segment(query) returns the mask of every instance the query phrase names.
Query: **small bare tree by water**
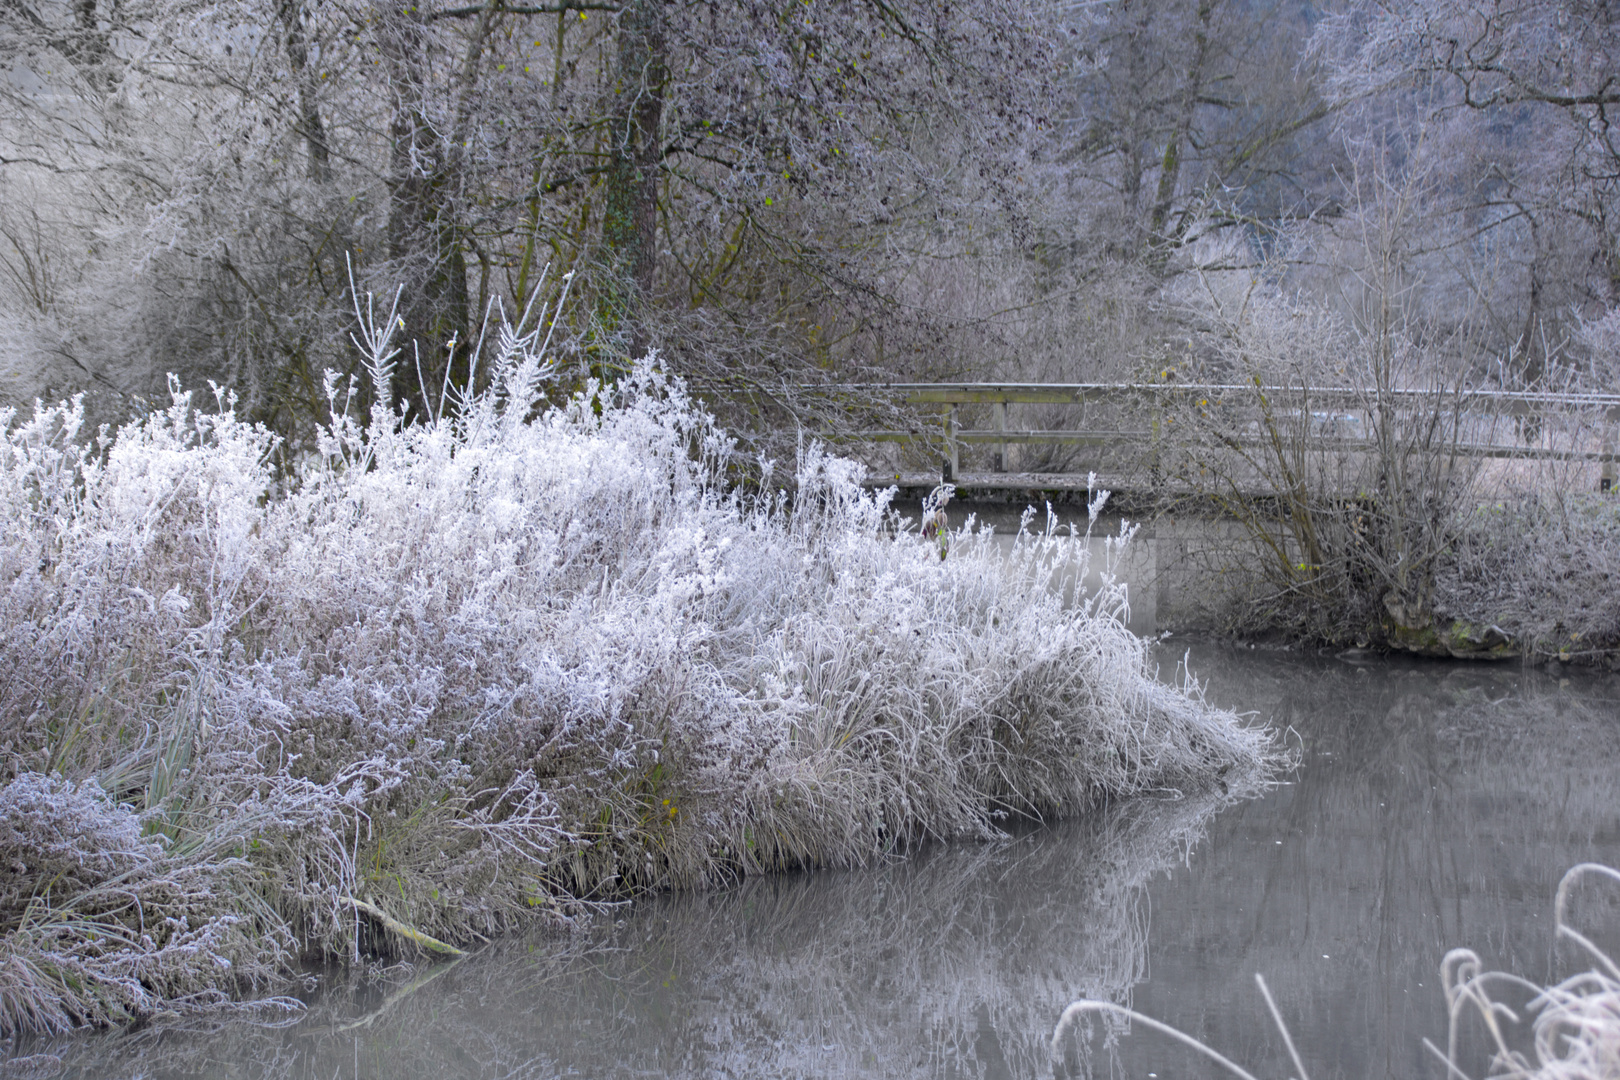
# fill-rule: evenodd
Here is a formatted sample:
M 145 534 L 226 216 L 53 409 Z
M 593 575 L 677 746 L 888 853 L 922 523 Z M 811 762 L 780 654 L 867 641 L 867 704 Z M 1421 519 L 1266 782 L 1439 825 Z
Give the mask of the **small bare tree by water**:
M 1365 323 L 1254 288 L 1228 299 L 1210 289 L 1207 300 L 1213 362 L 1190 362 L 1169 373 L 1205 383 L 1214 369 L 1224 387 L 1169 394 L 1170 476 L 1193 503 L 1206 502 L 1242 527 L 1242 552 L 1215 556 L 1227 588 L 1228 617 L 1241 629 L 1331 641 L 1382 642 L 1423 651 L 1473 652 L 1496 644 L 1452 635 L 1435 609 L 1435 580 L 1455 516 L 1467 502 L 1476 465 L 1459 444 L 1481 434 L 1469 428 L 1467 372 L 1435 361 L 1445 350 L 1419 344 L 1421 328 L 1381 295 Z
M 1210 612 L 1228 631 L 1344 645 L 1376 646 L 1458 658 L 1532 657 L 1608 662 L 1620 644 L 1620 611 L 1612 600 L 1620 564 L 1620 523 L 1613 495 L 1600 490 L 1599 451 L 1612 452 L 1612 406 L 1604 399 L 1541 413 L 1530 398 L 1515 402 L 1479 384 L 1477 354 L 1466 334 L 1442 336 L 1420 321 L 1400 318 L 1375 335 L 1330 311 L 1256 289 L 1230 304 L 1213 295 L 1208 304 L 1212 361 L 1188 362 L 1170 373 L 1225 387 L 1165 391 L 1167 478 L 1178 490 L 1169 512 L 1213 510 L 1238 528 L 1235 543 L 1210 542 L 1193 554 L 1204 584 L 1216 584 Z
M 1382 147 L 1345 184 L 1352 208 L 1327 236 L 1316 226 L 1281 235 L 1273 259 L 1256 273 L 1200 274 L 1198 289 L 1181 294 L 1189 320 L 1199 333 L 1164 364 L 1165 472 L 1178 499 L 1170 511 L 1210 507 L 1239 528 L 1237 544 L 1206 546 L 1199 556 L 1203 582 L 1217 582 L 1213 614 L 1228 630 L 1337 644 L 1374 645 L 1440 656 L 1493 658 L 1514 655 L 1610 656 L 1620 637 L 1596 586 L 1620 567 L 1593 457 L 1612 446 L 1607 405 L 1545 413 L 1532 392 L 1589 387 L 1578 368 L 1555 365 L 1556 349 L 1523 401 L 1504 397 L 1502 358 L 1486 347 L 1488 311 L 1459 311 L 1443 322 L 1424 310 L 1432 209 L 1441 196 L 1419 130 L 1399 171 Z M 1347 282 L 1332 303 L 1287 290 L 1299 267 L 1332 262 Z M 1182 382 L 1210 388 L 1176 391 Z

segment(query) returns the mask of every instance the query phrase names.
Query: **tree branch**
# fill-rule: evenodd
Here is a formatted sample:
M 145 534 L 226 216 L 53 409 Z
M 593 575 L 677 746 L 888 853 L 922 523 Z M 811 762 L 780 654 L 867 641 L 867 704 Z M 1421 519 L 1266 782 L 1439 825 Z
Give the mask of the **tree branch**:
M 498 5 L 503 13 L 527 15 L 542 14 L 560 14 L 572 11 L 600 11 L 617 12 L 621 10 L 622 5 L 616 3 L 596 2 L 589 0 L 560 0 L 554 4 Z M 461 18 L 479 16 L 494 5 L 486 3 L 436 11 L 426 15 L 429 21 L 445 18 Z

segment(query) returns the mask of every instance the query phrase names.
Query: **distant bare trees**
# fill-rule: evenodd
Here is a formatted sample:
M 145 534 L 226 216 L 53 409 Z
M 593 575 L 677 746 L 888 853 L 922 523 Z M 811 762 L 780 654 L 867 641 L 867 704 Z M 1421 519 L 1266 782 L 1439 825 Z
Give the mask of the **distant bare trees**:
M 92 253 L 54 271 L 76 280 L 59 305 L 74 361 L 125 400 L 152 389 L 163 368 L 230 380 L 258 414 L 285 431 L 319 408 L 320 369 L 353 365 L 342 347 L 346 255 L 376 286 L 406 285 L 406 353 L 393 394 L 421 411 L 442 411 L 446 391 L 469 383 L 470 344 L 491 301 L 522 309 L 545 262 L 584 271 L 567 318 L 589 366 L 608 371 L 652 345 L 697 379 L 730 390 L 923 355 L 938 312 L 897 307 L 895 287 L 919 247 L 953 258 L 959 222 L 982 238 L 1022 211 L 1018 174 L 1031 137 L 1049 121 L 1053 24 L 1037 1 L 603 2 L 374 4 L 367 0 L 155 0 L 97 8 L 54 0 L 18 0 L 0 11 L 9 39 L 0 176 L 12 202 L 38 202 L 70 250 Z M 117 281 L 123 309 L 112 319 L 94 294 Z M 6 265 L 30 273 L 15 244 Z
M 1425 1 L 1394 6 L 1354 5 L 1318 26 L 1310 49 L 1328 71 L 1323 91 L 1371 131 L 1398 118 L 1408 132 L 1421 127 L 1433 153 L 1424 155 L 1443 167 L 1449 267 L 1436 267 L 1430 280 L 1451 276 L 1489 331 L 1504 381 L 1530 386 L 1547 378 L 1578 326 L 1620 303 L 1620 146 L 1612 124 L 1620 92 L 1620 19 L 1611 8 L 1578 0 L 1534 0 L 1530 3 Z
M 1354 292 L 1359 177 L 1380 169 L 1424 171 L 1426 218 L 1403 273 L 1436 315 L 1478 320 L 1508 382 L 1536 382 L 1597 338 L 1580 330 L 1620 302 L 1619 157 L 1611 135 L 1613 23 L 1573 2 L 1467 6 L 1441 0 L 1312 18 L 1285 5 L 1239 6 L 1224 0 L 1117 1 L 1074 8 L 1036 0 L 552 0 L 383 4 L 354 0 L 10 0 L 0 10 L 0 316 L 8 327 L 0 383 L 14 397 L 97 386 L 116 414 L 159 389 L 164 371 L 227 380 L 254 414 L 286 434 L 322 409 L 321 371 L 350 372 L 346 260 L 367 288 L 406 287 L 406 355 L 391 393 L 426 414 L 475 380 L 470 355 L 490 302 L 525 306 L 546 263 L 578 270 L 564 328 L 579 370 L 610 374 L 650 346 L 748 423 L 838 415 L 792 388 L 869 373 L 1077 378 L 1157 370 L 1203 328 L 1179 284 L 1187 270 L 1259 274 L 1328 302 Z
M 1083 213 L 1093 218 L 1094 236 L 1122 253 L 1142 256 L 1161 274 L 1177 251 L 1211 225 L 1268 225 L 1286 217 L 1308 215 L 1322 206 L 1336 156 L 1322 138 L 1332 107 L 1318 94 L 1313 66 L 1301 62 L 1296 42 L 1308 28 L 1299 13 L 1277 3 L 1254 8 L 1216 0 L 1174 0 L 1170 4 L 1120 0 L 1075 19 L 1070 40 L 1076 66 L 1057 154 L 1069 166 L 1071 182 L 1090 189 L 1080 200 Z

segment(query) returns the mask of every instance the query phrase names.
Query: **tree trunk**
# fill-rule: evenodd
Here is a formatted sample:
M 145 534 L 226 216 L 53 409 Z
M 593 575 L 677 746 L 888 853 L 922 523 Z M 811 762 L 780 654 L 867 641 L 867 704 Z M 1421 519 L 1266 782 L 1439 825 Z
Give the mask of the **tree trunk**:
M 390 261 L 404 289 L 401 305 L 404 332 L 395 339 L 402 345 L 389 391 L 396 401 L 410 403 L 412 417 L 433 417 L 454 411 L 447 392 L 465 388 L 470 350 L 466 259 L 451 200 L 460 177 L 426 115 L 423 64 L 428 34 L 420 7 L 379 6 L 379 43 L 389 67 L 393 96 L 390 165 L 387 183 L 390 199 L 387 232 Z
M 1149 265 L 1157 271 L 1163 269 L 1176 239 L 1166 234 L 1166 228 L 1179 184 L 1183 150 L 1190 137 L 1198 99 L 1202 90 L 1208 53 L 1209 31 L 1213 13 L 1213 0 L 1200 0 L 1194 30 L 1193 53 L 1179 103 L 1179 109 L 1174 127 L 1167 137 L 1154 204 L 1151 210 L 1147 240 L 1149 247 Z
M 660 132 L 668 74 L 666 45 L 659 0 L 631 0 L 620 16 L 618 48 L 610 121 L 603 231 L 603 246 L 608 276 L 601 311 L 603 324 L 623 337 L 631 356 L 640 356 L 651 343 L 643 308 L 653 289 L 656 269 L 657 189 L 662 148 Z
M 64 51 L 89 85 L 104 93 L 112 91 L 115 78 L 107 63 L 110 52 L 108 34 L 100 28 L 96 0 L 72 0 L 74 26 Z
M 282 0 L 278 7 L 278 14 L 285 36 L 285 49 L 296 84 L 300 134 L 304 137 L 308 155 L 308 178 L 319 183 L 325 183 L 331 177 L 329 142 L 316 102 L 316 84 L 314 73 L 308 68 L 308 51 L 302 24 L 302 5 L 296 0 Z

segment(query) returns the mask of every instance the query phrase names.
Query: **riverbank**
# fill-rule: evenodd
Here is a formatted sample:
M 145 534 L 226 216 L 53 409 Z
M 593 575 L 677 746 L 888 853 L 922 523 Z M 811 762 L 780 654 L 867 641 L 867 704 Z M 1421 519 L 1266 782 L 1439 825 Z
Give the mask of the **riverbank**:
M 452 422 L 401 426 L 383 404 L 365 423 L 338 413 L 294 478 L 269 473 L 270 438 L 219 405 L 200 411 L 186 397 L 88 449 L 72 404 L 8 422 L 4 446 L 0 704 L 0 856 L 15 871 L 0 889 L 0 1027 L 8 1032 L 134 1021 L 272 994 L 302 956 L 361 963 L 371 956 L 454 953 L 523 927 L 569 923 L 603 901 L 654 889 L 702 886 L 799 866 L 857 865 L 888 857 L 921 838 L 992 836 L 1004 814 L 1061 814 L 1141 792 L 1194 791 L 1260 776 L 1277 755 L 1270 735 L 1204 703 L 1195 686 L 1161 683 L 1146 644 L 1124 626 L 1118 588 L 1067 607 L 1048 583 L 1089 558 L 1083 536 L 1024 529 L 1008 549 L 960 533 L 943 561 L 935 542 L 885 524 L 885 500 L 860 491 L 855 468 L 810 448 L 798 463 L 794 497 L 743 497 L 728 480 L 728 441 L 678 387 L 645 373 L 525 419 L 538 371 L 536 358 L 514 355 L 491 393 Z
M 1620 811 L 1610 793 L 1620 733 L 1613 721 L 1617 677 L 1579 670 L 1560 678 L 1522 667 L 1365 658 L 1358 661 L 1177 639 L 1155 649 L 1167 670 L 1190 649 L 1193 669 L 1208 674 L 1208 699 L 1298 731 L 1303 765 L 1258 798 L 1129 799 L 1037 828 L 1009 827 L 1010 841 L 941 843 L 866 868 L 759 876 L 732 888 L 649 895 L 563 941 L 548 933 L 506 938 L 463 962 L 357 980 L 329 974 L 287 1025 L 186 1023 L 121 1035 L 26 1039 L 13 1053 L 60 1056 L 59 1080 L 136 1075 L 371 1076 L 469 1079 L 513 1075 L 801 1077 L 917 1073 L 1052 1078 L 1052 1029 L 1076 995 L 1120 1002 L 1198 1035 L 1262 1077 L 1298 1076 L 1251 978 L 1263 972 L 1311 1076 L 1422 1076 L 1441 1071 L 1421 1040 L 1445 1047 L 1448 1013 L 1439 967 L 1453 946 L 1475 948 L 1485 966 L 1550 986 L 1592 965 L 1583 948 L 1552 936 L 1558 877 L 1577 860 L 1620 861 Z M 1091 1075 L 1217 1076 L 1205 1059 L 1157 1033 L 1101 1021 L 1089 1038 Z M 1595 880 L 1565 907 L 1570 924 L 1615 954 L 1614 886 Z M 1493 1048 L 1479 1019 L 1465 1009 L 1462 1071 L 1483 1077 Z M 1503 1001 L 1520 1015 L 1514 1045 L 1530 1049 L 1522 998 Z M 1085 1075 L 1083 1063 L 1070 1060 L 1058 1075 Z
M 1338 550 L 1328 564 L 1295 563 L 1280 575 L 1279 550 L 1294 550 L 1292 538 L 1279 534 L 1256 535 L 1266 507 L 1251 507 L 1248 521 L 1213 504 L 1186 499 L 1156 503 L 1150 492 L 1115 494 L 1108 500 L 1109 518 L 1094 532 L 1093 585 L 1103 538 L 1130 526 L 1134 534 L 1117 567 L 1119 580 L 1129 585 L 1131 627 L 1140 634 L 1195 633 L 1233 640 L 1338 652 L 1345 649 L 1473 660 L 1525 662 L 1560 669 L 1590 667 L 1620 669 L 1620 542 L 1620 496 L 1607 492 L 1570 491 L 1540 484 L 1465 503 L 1436 525 L 1414 582 L 1422 604 L 1390 606 L 1391 591 L 1377 576 L 1356 571 L 1354 550 Z M 1083 512 L 1083 494 L 1035 490 L 1018 495 L 971 493 L 952 504 L 954 520 L 990 524 L 1005 536 L 1025 505 L 1050 506 L 1060 517 Z M 897 503 L 917 517 L 915 501 Z
M 1239 641 L 1280 643 L 1333 650 L 1356 649 L 1450 659 L 1620 669 L 1620 558 L 1620 500 L 1610 493 L 1525 490 L 1463 504 L 1439 521 L 1412 556 L 1411 594 L 1421 599 L 1404 604 L 1380 577 L 1358 568 L 1355 550 L 1330 551 L 1331 561 L 1318 566 L 1294 563 L 1295 581 L 1284 579 L 1275 547 L 1289 548 L 1285 537 L 1260 538 L 1242 521 L 1181 510 L 1161 514 L 1144 526 L 1145 553 L 1152 551 L 1156 630 L 1203 631 Z

